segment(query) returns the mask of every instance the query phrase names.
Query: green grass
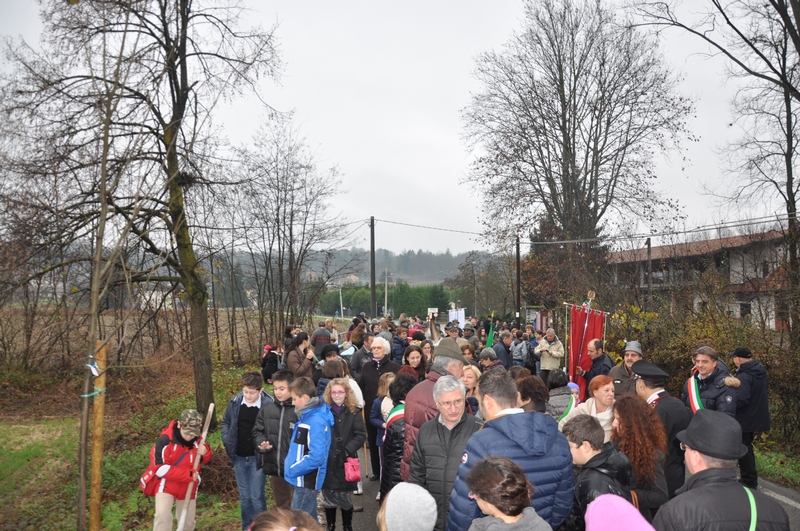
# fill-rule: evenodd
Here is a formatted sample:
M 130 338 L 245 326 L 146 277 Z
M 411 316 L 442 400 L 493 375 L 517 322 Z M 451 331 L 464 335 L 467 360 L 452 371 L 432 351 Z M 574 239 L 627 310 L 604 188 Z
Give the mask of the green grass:
M 755 450 L 756 464 L 759 475 L 790 488 L 796 489 L 800 489 L 800 460 L 789 458 L 784 454 L 773 451 L 763 451 L 757 448 Z
M 26 529 L 70 530 L 76 527 L 77 465 L 79 421 L 76 417 L 52 420 L 0 421 L 0 438 L 3 442 L 3 450 L 0 454 L 0 523 L 0 529 Z M 106 450 L 103 461 L 102 529 L 110 531 L 151 529 L 154 509 L 153 499 L 143 496 L 138 489 L 138 479 L 149 463 L 149 451 L 163 428 L 184 409 L 194 407 L 195 402 L 193 386 L 187 386 L 186 394 L 165 397 L 159 407 L 152 407 L 120 424 L 106 429 L 106 443 L 114 449 Z M 205 494 L 201 489 L 197 506 L 197 530 L 233 530 L 241 528 L 238 500 L 226 500 L 217 495 Z M 220 422 L 229 399 L 241 390 L 241 375 L 252 368 L 230 368 L 218 366 L 213 373 L 216 415 Z M 209 434 L 208 441 L 216 455 L 225 456 L 220 434 L 218 430 Z M 271 498 L 269 487 L 267 482 L 267 497 Z

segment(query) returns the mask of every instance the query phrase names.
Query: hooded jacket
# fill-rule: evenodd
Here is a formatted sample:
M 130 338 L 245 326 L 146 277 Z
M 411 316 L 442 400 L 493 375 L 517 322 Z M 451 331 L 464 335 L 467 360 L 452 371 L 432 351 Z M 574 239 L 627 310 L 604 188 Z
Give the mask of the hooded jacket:
M 566 522 L 566 531 L 583 531 L 585 527 L 584 517 L 589 504 L 596 498 L 604 494 L 613 494 L 621 497 L 630 502 L 632 498 L 630 494 L 632 475 L 630 462 L 627 456 L 621 452 L 614 442 L 606 442 L 600 453 L 594 456 L 582 466 L 576 480 L 575 489 L 575 499 L 571 513 Z
M 768 379 L 765 367 L 755 359 L 741 364 L 736 373 L 736 379 L 739 385 L 734 384 L 736 396 L 736 411 L 735 418 L 739 422 L 744 433 L 757 432 L 768 432 L 770 428 L 770 415 L 768 399 Z
M 259 454 L 263 456 L 262 461 L 264 474 L 283 477 L 284 467 L 284 462 L 287 456 L 292 434 L 292 428 L 297 421 L 297 417 L 291 397 L 283 402 L 276 400 L 262 406 L 256 418 L 253 433 L 254 444 Z M 270 442 L 272 448 L 268 450 L 258 450 L 259 445 L 266 441 Z
M 550 390 L 550 396 L 547 405 L 547 414 L 549 415 L 557 421 L 565 412 L 569 405 L 572 394 L 571 390 L 567 385 Z
M 239 413 L 243 400 L 243 393 L 239 392 L 238 394 L 229 400 L 221 423 L 222 442 L 232 464 L 234 462 L 238 441 L 238 423 Z M 258 412 L 274 400 L 266 391 L 261 390 L 261 405 Z M 261 468 L 261 460 L 262 454 L 256 451 L 257 463 L 257 467 Z
M 321 489 L 325 481 L 328 457 L 331 443 L 331 429 L 335 421 L 328 405 L 320 401 L 317 397 L 313 397 L 303 408 L 297 410 L 298 420 L 293 429 L 292 436 L 284 466 L 284 478 L 291 486 L 317 490 Z
M 519 521 L 512 523 L 505 523 L 500 518 L 490 517 L 480 518 L 474 521 L 468 531 L 551 531 L 552 529 L 548 523 L 540 517 L 532 507 L 527 507 L 523 510 L 522 517 Z
M 744 486 L 737 481 L 736 469 L 707 469 L 696 473 L 688 478 L 676 497 L 660 507 L 653 521 L 653 527 L 658 531 L 746 531 L 750 529 L 751 507 Z M 757 509 L 756 529 L 760 531 L 789 531 L 789 520 L 785 511 L 778 502 L 759 490 L 751 490 Z
M 468 497 L 469 491 L 465 479 L 472 467 L 482 458 L 491 455 L 500 455 L 513 460 L 521 467 L 535 488 L 532 504 L 537 513 L 555 529 L 568 517 L 573 504 L 573 486 L 572 457 L 567 439 L 558 430 L 556 422 L 550 417 L 540 413 L 533 412 L 508 414 L 486 421 L 482 430 L 473 434 L 466 447 L 451 496 L 450 509 L 447 531 L 467 530 L 473 520 L 482 516 L 476 502 Z
M 438 417 L 428 421 L 420 429 L 412 452 L 408 482 L 419 485 L 427 490 L 436 499 L 438 515 L 435 531 L 443 531 L 446 525 L 451 493 L 466 445 L 471 435 L 480 429 L 482 424 L 477 418 L 465 412 L 455 426 L 450 431 L 445 427 Z
M 726 378 L 731 376 L 725 365 L 720 362 L 708 377 L 701 379 L 697 373 L 690 378 L 698 379 L 700 398 L 705 409 L 720 411 L 734 417 L 736 412 L 736 392 L 734 388 L 730 387 L 726 384 Z M 686 407 L 691 419 L 694 414 L 691 408 L 688 391 L 688 379 L 684 384 L 681 399 Z M 727 383 L 731 383 L 730 379 Z
M 192 469 L 197 458 L 198 436 L 188 441 L 184 440 L 177 425 L 177 421 L 171 421 L 169 425 L 164 429 L 151 450 L 151 464 L 157 465 L 156 475 L 160 481 L 157 492 L 170 494 L 178 500 L 184 500 L 192 477 Z M 210 445 L 206 444 L 207 452 L 201 459 L 200 465 L 208 463 L 213 455 Z M 191 494 L 191 499 L 195 499 L 201 481 L 197 480 Z

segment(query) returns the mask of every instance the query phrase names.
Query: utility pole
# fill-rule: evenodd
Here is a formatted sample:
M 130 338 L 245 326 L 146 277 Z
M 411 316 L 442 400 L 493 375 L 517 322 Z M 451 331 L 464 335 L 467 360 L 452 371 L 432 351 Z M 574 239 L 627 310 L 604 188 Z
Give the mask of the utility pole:
M 338 288 L 339 293 L 340 311 L 340 315 L 343 319 L 344 317 L 344 312 L 342 299 L 342 295 L 341 284 Z
M 652 293 L 652 271 L 651 248 L 651 238 L 647 238 L 646 243 L 647 247 L 648 277 L 648 287 L 647 302 L 648 310 L 650 309 Z
M 371 300 L 370 317 L 372 318 L 377 317 L 376 283 L 375 248 L 375 220 L 373 215 L 370 218 L 370 290 Z
M 385 271 L 385 290 L 384 311 L 384 315 L 387 315 L 389 313 L 388 310 L 388 268 L 386 268 Z
M 521 327 L 522 323 L 521 300 L 521 287 L 520 283 L 521 275 L 521 267 L 520 244 L 520 239 L 518 234 L 516 240 L 516 296 L 517 318 L 517 324 Z

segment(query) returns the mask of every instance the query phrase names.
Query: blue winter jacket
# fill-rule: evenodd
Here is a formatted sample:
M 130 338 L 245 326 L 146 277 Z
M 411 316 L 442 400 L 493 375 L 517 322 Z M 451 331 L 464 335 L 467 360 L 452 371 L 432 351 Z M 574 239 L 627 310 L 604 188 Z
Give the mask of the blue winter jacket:
M 451 496 L 447 531 L 467 531 L 474 519 L 484 516 L 474 500 L 468 498 L 469 491 L 465 479 L 472 467 L 482 458 L 493 455 L 507 457 L 522 467 L 530 481 L 535 487 L 532 505 L 536 512 L 555 529 L 567 518 L 573 506 L 573 486 L 572 457 L 566 437 L 558 431 L 557 423 L 550 416 L 536 412 L 503 415 L 486 422 L 483 428 L 471 436 L 466 447 Z
M 243 401 L 243 393 L 240 391 L 237 395 L 229 400 L 222 421 L 221 429 L 223 445 L 230 459 L 233 464 L 238 442 L 238 417 L 241 405 Z M 267 404 L 273 402 L 273 399 L 266 391 L 262 390 L 261 395 L 261 408 Z M 256 451 L 257 462 L 261 463 L 262 454 Z
M 374 426 L 377 430 L 377 435 L 375 443 L 377 447 L 383 446 L 385 432 L 385 428 L 383 427 L 384 421 L 381 409 L 381 405 L 383 401 L 383 398 L 377 397 L 374 402 L 370 412 L 369 419 L 370 424 Z
M 329 406 L 314 396 L 303 408 L 296 411 L 299 419 L 294 426 L 288 452 L 284 464 L 284 478 L 291 486 L 317 490 L 321 489 L 325 479 L 329 452 L 331 443 L 331 429 L 334 424 L 334 419 Z

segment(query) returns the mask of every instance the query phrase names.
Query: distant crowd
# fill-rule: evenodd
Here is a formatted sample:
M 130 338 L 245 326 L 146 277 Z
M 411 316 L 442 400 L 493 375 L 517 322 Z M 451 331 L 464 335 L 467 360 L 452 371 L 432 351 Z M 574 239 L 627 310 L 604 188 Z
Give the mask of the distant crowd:
M 759 489 L 752 443 L 758 433 L 770 431 L 767 373 L 750 350 L 740 346 L 727 356 L 735 366 L 734 373 L 711 346 L 703 345 L 690 354 L 695 364 L 679 399 L 664 390 L 669 374 L 649 361 L 639 341 L 627 342 L 620 366 L 605 352 L 600 338 L 588 342 L 586 351 L 593 365 L 577 371 L 586 384 L 586 396 L 564 371 L 565 349 L 553 328 L 542 331 L 488 320 L 447 323 L 443 330 L 431 319 L 401 315 L 398 320 L 355 317 L 347 332 L 339 332 L 330 318 L 309 333 L 298 326 L 287 328 L 282 345 L 266 345 L 261 357 L 262 371 L 243 374 L 242 391 L 230 399 L 222 419 L 222 442 L 233 466 L 240 497 L 242 530 L 318 530 L 322 513 L 326 530 L 353 530 L 353 513 L 364 510 L 352 498 L 363 494 L 362 481 L 379 481 L 377 528 L 382 531 L 551 530 L 789 530 L 788 516 L 779 504 Z M 199 467 L 211 459 L 211 449 L 200 437 L 201 414 L 189 409 L 163 431 L 150 454 L 158 483 L 154 530 L 172 530 L 173 516 L 188 507 L 185 530 L 193 530 Z M 267 510 L 266 481 L 270 483 L 274 509 Z M 272 394 L 264 390 L 264 382 L 272 384 Z

